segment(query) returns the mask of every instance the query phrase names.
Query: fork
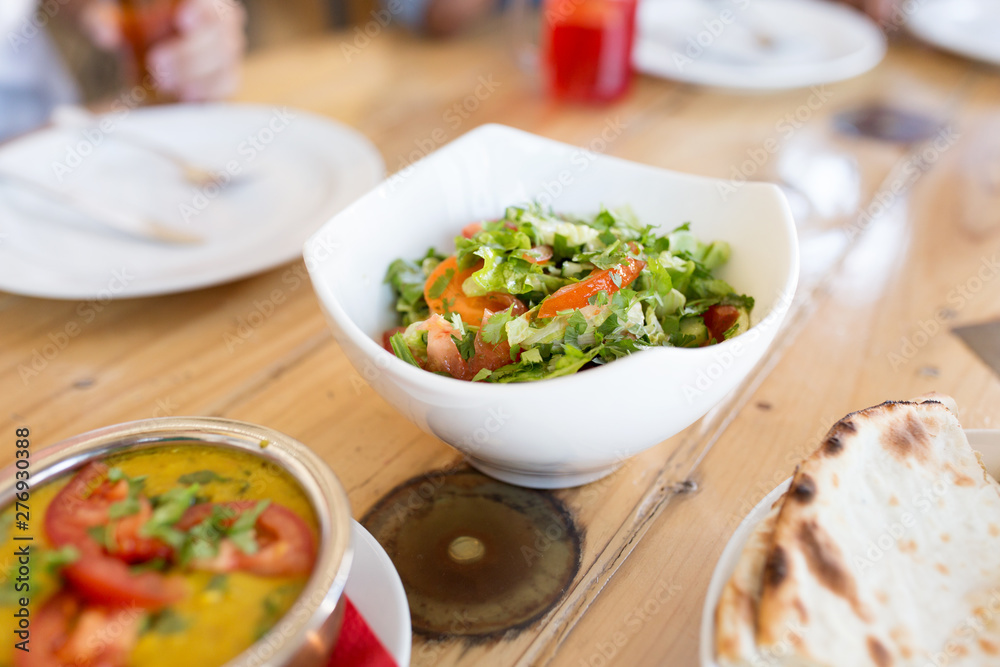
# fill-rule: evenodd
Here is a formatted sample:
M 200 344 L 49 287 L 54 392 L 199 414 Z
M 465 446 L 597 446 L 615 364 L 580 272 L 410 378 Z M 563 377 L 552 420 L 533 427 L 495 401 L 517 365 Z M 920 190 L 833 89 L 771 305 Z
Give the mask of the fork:
M 201 237 L 174 229 L 154 218 L 146 216 L 134 217 L 106 207 L 102 204 L 52 187 L 45 184 L 9 171 L 0 170 L 0 182 L 4 181 L 25 189 L 46 200 L 58 202 L 62 206 L 83 214 L 103 227 L 147 241 L 176 244 L 195 244 L 204 242 Z
M 156 142 L 136 133 L 116 128 L 110 134 L 117 140 L 156 155 L 174 164 L 180 171 L 185 180 L 196 187 L 206 187 L 217 179 L 210 169 L 196 163 Z M 90 127 L 99 123 L 99 117 L 82 107 L 73 105 L 62 105 L 55 108 L 49 120 L 56 126 L 82 128 Z

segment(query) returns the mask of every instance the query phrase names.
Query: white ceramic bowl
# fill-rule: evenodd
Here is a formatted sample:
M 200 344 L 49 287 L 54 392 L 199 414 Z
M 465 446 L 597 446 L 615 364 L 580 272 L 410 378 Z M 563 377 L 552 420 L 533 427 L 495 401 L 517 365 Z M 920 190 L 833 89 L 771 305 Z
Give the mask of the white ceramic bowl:
M 627 458 L 669 438 L 705 414 L 744 378 L 772 341 L 791 300 L 798 277 L 798 249 L 793 221 L 784 197 L 774 185 L 750 183 L 733 189 L 727 182 L 681 174 L 600 155 L 503 126 L 487 125 L 472 131 L 393 176 L 330 220 L 305 246 L 306 265 L 334 335 L 359 373 L 381 396 L 422 429 L 462 451 L 476 468 L 505 482 L 540 488 L 568 487 L 590 482 L 610 473 Z M 738 290 L 756 298 L 750 332 L 718 345 L 701 349 L 654 348 L 572 376 L 531 383 L 500 385 L 464 382 L 423 371 L 401 361 L 381 347 L 381 334 L 396 324 L 391 288 L 383 282 L 387 267 L 396 257 L 417 258 L 430 246 L 453 251 L 453 238 L 467 222 L 498 217 L 506 206 L 537 200 L 559 212 L 590 214 L 606 207 L 631 206 L 642 222 L 669 229 L 688 221 L 699 239 L 729 241 L 733 257 L 719 273 Z

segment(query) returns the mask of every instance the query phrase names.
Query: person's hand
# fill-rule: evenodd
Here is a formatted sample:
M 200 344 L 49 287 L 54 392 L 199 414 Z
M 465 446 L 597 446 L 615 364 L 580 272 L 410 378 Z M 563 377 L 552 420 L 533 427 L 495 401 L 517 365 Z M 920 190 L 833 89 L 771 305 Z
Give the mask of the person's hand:
M 178 8 L 175 19 L 176 34 L 153 45 L 148 56 L 148 67 L 159 90 L 173 94 L 184 101 L 200 101 L 224 98 L 235 91 L 239 82 L 242 59 L 246 44 L 244 30 L 246 15 L 242 4 L 237 0 L 183 0 Z M 83 7 L 81 19 L 84 29 L 99 47 L 110 50 L 122 47 L 124 39 L 121 28 L 121 15 L 117 3 L 111 0 L 92 0 Z

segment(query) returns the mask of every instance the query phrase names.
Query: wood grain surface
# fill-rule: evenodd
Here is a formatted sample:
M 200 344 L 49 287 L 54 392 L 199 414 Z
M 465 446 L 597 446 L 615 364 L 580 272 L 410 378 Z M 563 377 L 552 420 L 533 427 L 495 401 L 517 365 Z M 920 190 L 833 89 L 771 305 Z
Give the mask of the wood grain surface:
M 354 31 L 252 56 L 239 100 L 302 108 L 356 127 L 374 141 L 391 172 L 483 123 L 498 122 L 642 163 L 721 178 L 778 179 L 786 156 L 825 147 L 839 162 L 856 166 L 857 184 L 840 192 L 837 178 L 822 188 L 836 211 L 800 220 L 804 274 L 794 306 L 778 341 L 747 382 L 701 422 L 626 463 L 616 474 L 588 486 L 557 492 L 585 531 L 583 566 L 571 589 L 544 619 L 524 631 L 486 643 L 413 641 L 413 665 L 697 665 L 698 633 L 706 590 L 716 559 L 743 515 L 818 444 L 828 426 L 851 410 L 936 389 L 954 395 L 968 428 L 994 428 L 1000 418 L 1000 380 L 948 329 L 1000 317 L 1000 180 L 1000 152 L 989 143 L 1000 125 L 1000 74 L 992 70 L 898 39 L 881 65 L 864 76 L 840 84 L 769 94 L 738 95 L 640 76 L 626 100 L 606 107 L 560 106 L 544 100 L 535 82 L 515 68 L 499 24 L 466 38 L 438 43 L 383 29 L 364 40 Z M 315 449 L 343 480 L 358 518 L 392 487 L 411 477 L 461 463 L 457 452 L 417 429 L 378 397 L 352 368 L 327 329 L 300 261 L 232 284 L 172 296 L 107 302 L 66 302 L 0 294 L 0 465 L 12 462 L 15 427 L 30 426 L 36 448 L 96 427 L 152 416 L 215 415 L 257 422 L 284 431 Z M 897 144 L 836 134 L 831 121 L 837 113 L 877 101 L 939 117 L 946 126 L 935 143 Z M 275 302 L 269 314 L 247 329 L 248 318 L 266 299 Z

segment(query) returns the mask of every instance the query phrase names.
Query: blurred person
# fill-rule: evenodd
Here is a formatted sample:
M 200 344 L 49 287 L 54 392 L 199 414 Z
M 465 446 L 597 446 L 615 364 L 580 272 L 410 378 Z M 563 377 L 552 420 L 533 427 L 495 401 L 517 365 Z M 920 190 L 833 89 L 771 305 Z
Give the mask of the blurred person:
M 56 105 L 77 103 L 81 97 L 78 88 L 55 47 L 45 26 L 61 10 L 71 13 L 84 34 L 100 49 L 119 50 L 124 47 L 120 10 L 115 0 L 34 0 L 0 0 L 0 58 L 0 141 L 34 129 L 45 123 Z M 175 35 L 154 44 L 149 53 L 149 67 L 158 91 L 173 95 L 182 101 L 203 101 L 223 98 L 233 93 L 238 85 L 241 65 L 246 43 L 244 32 L 245 11 L 238 0 L 181 0 L 175 15 Z

